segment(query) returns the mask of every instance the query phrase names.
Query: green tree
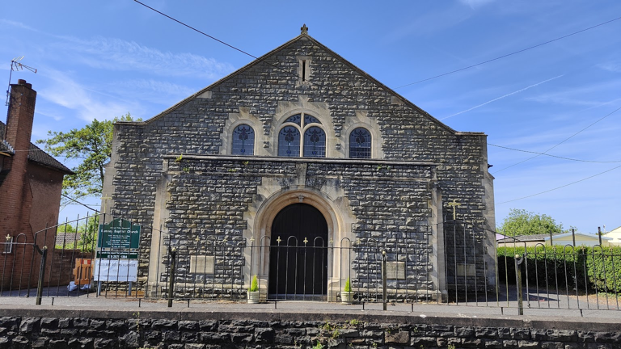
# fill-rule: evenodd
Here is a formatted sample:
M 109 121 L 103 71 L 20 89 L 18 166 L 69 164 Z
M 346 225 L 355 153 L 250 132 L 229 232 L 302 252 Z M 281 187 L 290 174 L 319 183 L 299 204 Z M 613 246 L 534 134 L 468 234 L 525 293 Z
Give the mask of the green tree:
M 105 172 L 105 166 L 109 161 L 111 155 L 113 132 L 113 124 L 118 121 L 140 121 L 140 119 L 134 120 L 129 113 L 120 117 L 116 117 L 112 120 L 99 121 L 95 119 L 91 123 L 80 129 L 73 129 L 68 132 L 47 131 L 50 138 L 36 142 L 40 144 L 44 144 L 45 150 L 55 156 L 67 159 L 77 159 L 82 161 L 71 170 L 76 174 L 64 176 L 63 187 L 63 194 L 76 199 L 88 196 L 101 195 L 102 191 Z
M 77 249 L 88 252 L 92 252 L 95 246 L 95 241 L 99 227 L 99 215 L 93 215 L 86 220 L 82 220 L 78 223 L 58 223 L 57 232 L 62 240 L 62 234 L 75 235 L 79 237 L 78 241 L 73 242 L 73 239 L 64 239 L 67 241 L 72 241 L 72 242 L 59 245 L 56 246 L 57 249 Z
M 563 232 L 562 224 L 557 224 L 553 218 L 544 214 L 541 215 L 521 209 L 511 209 L 509 214 L 504 220 L 501 226 L 497 228 L 497 232 L 507 236 L 531 235 L 540 234 L 555 234 Z

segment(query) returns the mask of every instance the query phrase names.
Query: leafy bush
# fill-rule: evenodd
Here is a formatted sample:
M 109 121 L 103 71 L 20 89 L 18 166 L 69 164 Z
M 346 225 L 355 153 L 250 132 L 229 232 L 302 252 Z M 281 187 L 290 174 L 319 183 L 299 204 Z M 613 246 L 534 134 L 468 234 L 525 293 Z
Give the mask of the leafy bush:
M 95 215 L 96 216 L 89 217 L 87 221 L 80 224 L 70 225 L 72 224 L 60 224 L 57 228 L 57 234 L 62 237 L 62 234 L 74 235 L 63 240 L 70 241 L 55 246 L 56 249 L 75 249 L 80 250 L 83 252 L 91 252 L 95 249 L 96 239 L 99 227 L 99 216 Z M 79 236 L 79 239 L 75 240 L 75 236 Z
M 503 282 L 515 283 L 516 277 L 514 255 L 527 256 L 521 266 L 522 276 L 524 284 L 528 281 L 529 287 L 537 287 L 572 291 L 576 289 L 583 290 L 587 288 L 604 292 L 621 292 L 621 247 L 586 247 L 544 246 L 540 245 L 536 247 L 501 247 L 497 249 L 499 281 Z
M 621 247 L 607 247 L 599 248 L 600 247 L 591 249 L 586 259 L 589 280 L 597 290 L 605 292 L 617 293 L 621 292 Z

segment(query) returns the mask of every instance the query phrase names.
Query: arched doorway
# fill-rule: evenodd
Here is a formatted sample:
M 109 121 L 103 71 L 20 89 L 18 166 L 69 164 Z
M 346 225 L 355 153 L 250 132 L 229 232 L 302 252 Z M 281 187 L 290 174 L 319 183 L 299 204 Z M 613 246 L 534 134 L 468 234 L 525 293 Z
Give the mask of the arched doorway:
M 271 227 L 269 278 L 269 298 L 284 299 L 320 299 L 326 295 L 328 271 L 327 265 L 328 249 L 328 228 L 326 220 L 322 213 L 316 208 L 302 202 L 285 206 L 275 217 Z

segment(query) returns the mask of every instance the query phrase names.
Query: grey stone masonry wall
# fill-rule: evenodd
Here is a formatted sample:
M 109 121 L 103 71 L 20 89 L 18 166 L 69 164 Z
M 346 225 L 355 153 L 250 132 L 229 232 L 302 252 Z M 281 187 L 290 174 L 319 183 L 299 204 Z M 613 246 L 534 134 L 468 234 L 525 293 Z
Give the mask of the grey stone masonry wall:
M 621 343 L 621 332 L 614 322 L 598 321 L 583 324 L 577 321 L 556 319 L 524 320 L 505 318 L 467 318 L 436 317 L 423 319 L 417 316 L 408 316 L 301 313 L 203 313 L 96 311 L 72 310 L 23 311 L 29 315 L 13 315 L 14 311 L 2 310 L 0 320 L 0 348 L 177 348 L 181 349 L 242 348 L 310 348 L 321 344 L 325 348 L 423 348 L 428 349 L 451 348 L 502 348 L 595 349 L 618 348 Z
M 149 256 L 154 227 L 157 210 L 156 197 L 169 195 L 166 205 L 171 217 L 165 223 L 172 234 L 188 233 L 186 240 L 208 232 L 214 236 L 228 236 L 230 241 L 241 243 L 242 230 L 247 229 L 243 214 L 260 199 L 255 190 L 269 177 L 280 176 L 279 186 L 285 192 L 294 182 L 296 166 L 293 162 L 250 161 L 248 166 L 232 161 L 201 163 L 204 169 L 172 163 L 163 157 L 230 156 L 233 126 L 243 123 L 253 126 L 256 136 L 254 155 L 277 157 L 278 133 L 283 122 L 290 115 L 305 112 L 317 118 L 326 134 L 328 159 L 346 159 L 349 134 L 355 127 L 366 127 L 373 135 L 373 160 L 398 162 L 427 163 L 429 167 L 412 170 L 409 166 L 337 164 L 308 161 L 306 188 L 318 191 L 327 198 L 326 189 L 345 190 L 355 221 L 354 235 L 361 239 L 384 239 L 394 231 L 414 228 L 426 231 L 427 218 L 431 216 L 429 186 L 422 181 L 413 183 L 392 180 L 401 176 L 428 178 L 433 171 L 434 188 L 441 192 L 438 215 L 450 214 L 449 202 L 455 200 L 460 203 L 456 215 L 468 227 L 482 226 L 489 230 L 476 229 L 475 241 L 487 241 L 495 224 L 491 178 L 487 170 L 486 136 L 481 133 L 462 133 L 451 129 L 307 35 L 302 35 L 145 122 L 115 124 L 112 161 L 107 170 L 103 196 L 112 198 L 106 204 L 113 216 L 120 216 L 142 226 L 141 256 Z M 305 57 L 310 73 L 307 81 L 301 82 L 298 71 L 301 57 Z M 149 262 L 141 259 L 139 277 L 145 277 Z M 447 255 L 446 260 L 450 265 L 459 262 L 460 256 Z M 456 239 L 456 249 L 463 249 L 467 240 Z M 484 277 L 482 269 L 477 269 L 478 277 Z M 478 253 L 491 253 L 480 247 Z M 321 182 L 334 175 L 330 183 Z
M 181 256 L 178 265 L 185 278 L 179 282 L 201 282 L 232 285 L 243 284 L 244 249 L 248 246 L 242 232 L 249 227 L 243 216 L 251 202 L 261 203 L 265 198 L 257 197 L 257 188 L 266 178 L 277 178 L 283 191 L 295 183 L 298 175 L 297 167 L 302 160 L 248 157 L 238 158 L 184 156 L 186 157 L 166 157 L 168 182 L 167 189 L 168 199 L 166 204 L 169 214 L 166 224 L 167 235 L 164 242 L 176 248 Z M 395 162 L 380 162 L 353 160 L 315 159 L 305 161 L 305 187 L 320 191 L 325 187 L 339 187 L 348 199 L 350 208 L 359 220 L 353 228 L 353 239 L 358 245 L 368 247 L 356 249 L 353 265 L 357 278 L 353 281 L 355 287 L 376 287 L 380 281 L 380 260 L 368 257 L 371 250 L 375 253 L 382 247 L 386 247 L 390 258 L 397 254 L 411 257 L 405 272 L 409 278 L 401 283 L 422 289 L 430 287 L 426 268 L 432 263 L 428 260 L 430 254 L 429 221 L 431 214 L 429 204 L 434 179 L 434 166 L 430 164 Z M 201 271 L 191 272 L 189 255 L 212 255 L 217 254 L 227 257 L 222 259 L 216 256 L 215 273 L 208 275 Z M 210 247 L 217 246 L 217 250 Z

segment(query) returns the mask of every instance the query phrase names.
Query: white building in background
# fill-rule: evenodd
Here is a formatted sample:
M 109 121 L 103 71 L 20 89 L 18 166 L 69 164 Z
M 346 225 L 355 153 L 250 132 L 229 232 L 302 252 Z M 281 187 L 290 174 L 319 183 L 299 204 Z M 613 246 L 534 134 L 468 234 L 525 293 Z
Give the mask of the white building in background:
M 610 244 L 615 245 L 621 245 L 621 226 L 605 234 L 603 234 L 603 237 L 609 238 L 612 240 L 609 240 Z
M 595 246 L 600 245 L 600 238 L 595 234 L 575 233 L 575 246 Z M 574 245 L 574 239 L 571 232 L 562 234 L 553 235 L 552 240 L 552 244 L 558 246 Z M 601 246 L 609 246 L 612 239 L 608 237 L 602 236 L 601 241 Z M 550 238 L 549 236 L 544 239 L 546 245 L 550 245 Z
M 571 232 L 567 233 L 552 235 L 552 241 L 550 241 L 550 234 L 545 234 L 525 235 L 513 237 L 505 237 L 507 238 L 497 240 L 498 246 L 501 247 L 523 246 L 530 247 L 540 245 L 544 245 L 548 246 L 552 245 L 559 246 L 574 246 L 574 239 Z M 575 246 L 596 246 L 600 244 L 599 237 L 595 234 L 576 233 L 574 233 L 575 239 Z M 602 236 L 601 242 L 602 246 L 608 246 L 614 243 L 612 236 L 607 238 L 607 234 Z M 621 230 L 617 228 L 618 234 L 617 243 L 621 244 Z

